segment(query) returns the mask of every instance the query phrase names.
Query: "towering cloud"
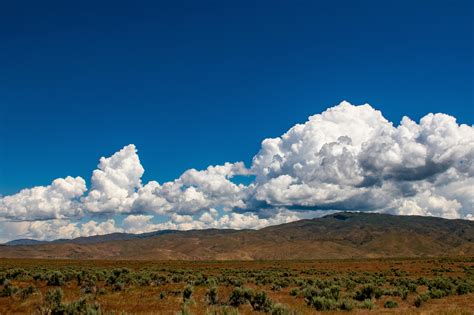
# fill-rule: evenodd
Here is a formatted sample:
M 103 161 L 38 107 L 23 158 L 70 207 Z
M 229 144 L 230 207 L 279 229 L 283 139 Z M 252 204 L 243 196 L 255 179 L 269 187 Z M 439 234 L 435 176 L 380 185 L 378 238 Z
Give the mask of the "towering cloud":
M 443 114 L 428 114 L 418 123 L 405 116 L 397 127 L 383 117 L 381 112 L 368 105 L 353 106 L 346 101 L 320 114 L 309 117 L 309 121 L 294 126 L 280 137 L 264 140 L 249 169 L 241 162 L 208 167 L 204 170 L 189 169 L 175 180 L 161 184 L 154 180 L 142 185 L 141 178 L 144 172 L 134 145 L 128 145 L 108 158 L 102 157 L 97 169 L 93 171 L 90 189 L 87 193 L 85 182 L 81 177 L 57 179 L 50 185 L 25 189 L 14 195 L 0 198 L 0 225 L 4 226 L 12 221 L 51 220 L 42 222 L 17 222 L 0 237 L 17 233 L 23 235 L 42 235 L 34 231 L 44 230 L 43 237 L 50 238 L 53 234 L 74 236 L 117 231 L 145 232 L 158 229 L 225 228 L 255 228 L 322 214 L 326 211 L 350 210 L 387 212 L 398 214 L 430 215 L 448 218 L 474 219 L 474 127 L 459 125 L 453 117 Z M 232 178 L 238 175 L 254 175 L 255 179 L 250 185 L 236 184 Z M 98 216 L 102 218 L 79 224 L 73 221 L 83 216 Z M 119 226 L 110 216 L 127 215 Z M 160 223 L 153 223 L 156 217 L 160 217 Z
M 144 169 L 141 164 L 134 145 L 130 144 L 108 158 L 102 157 L 98 166 L 98 169 L 94 170 L 91 180 L 92 189 L 84 200 L 84 205 L 87 210 L 91 212 L 125 212 L 129 210 L 133 201 L 136 197 L 136 190 L 141 187 L 141 178 L 144 172 Z
M 312 117 L 304 124 L 295 126 L 281 137 L 263 140 L 261 151 L 254 157 L 252 169 L 257 176 L 254 199 L 268 206 L 279 206 L 306 209 L 363 210 L 376 210 L 397 213 L 431 215 L 453 218 L 465 216 L 472 211 L 472 190 L 463 190 L 464 185 L 472 185 L 474 144 L 474 131 L 472 127 L 457 124 L 454 118 L 443 114 L 430 114 L 421 119 L 419 125 L 405 116 L 399 126 L 395 127 L 383 117 L 381 113 L 368 105 L 356 106 L 344 102 L 337 106 Z

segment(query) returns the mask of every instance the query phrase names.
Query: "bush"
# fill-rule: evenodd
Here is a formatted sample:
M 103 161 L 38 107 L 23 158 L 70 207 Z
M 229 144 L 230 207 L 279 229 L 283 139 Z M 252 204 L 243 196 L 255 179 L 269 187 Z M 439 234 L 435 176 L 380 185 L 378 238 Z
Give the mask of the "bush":
M 63 285 L 64 282 L 64 278 L 61 272 L 57 271 L 54 271 L 48 278 L 47 285 L 50 286 L 59 286 Z
M 473 291 L 473 286 L 470 284 L 466 282 L 462 282 L 460 283 L 459 283 L 456 289 L 456 293 L 459 295 L 462 295 L 467 294 Z
M 446 292 L 442 290 L 434 288 L 429 291 L 430 297 L 434 299 L 438 299 L 443 297 L 446 296 Z
M 217 287 L 210 287 L 206 293 L 206 299 L 209 305 L 214 305 L 218 303 L 218 291 Z
M 97 304 L 88 304 L 84 298 L 81 299 L 73 302 L 64 306 L 64 313 L 67 314 L 78 314 L 96 315 L 100 314 L 100 306 Z
M 223 308 L 222 307 L 218 313 L 218 311 L 214 311 L 210 313 L 207 314 L 209 315 L 239 315 L 239 313 L 237 309 L 235 308 L 233 308 L 225 306 Z
M 193 291 L 193 287 L 191 285 L 187 285 L 183 291 L 183 301 L 185 302 L 191 298 Z
M 407 287 L 408 290 L 410 291 L 408 292 L 415 293 L 417 292 L 417 287 L 416 283 L 409 283 Z
M 364 301 L 368 299 L 377 298 L 379 298 L 382 294 L 382 292 L 380 288 L 372 286 L 373 285 L 368 285 L 366 286 L 365 286 L 360 290 L 356 292 L 355 299 L 359 301 Z
M 253 291 L 250 289 L 240 287 L 236 287 L 231 293 L 229 297 L 229 303 L 231 306 L 238 307 L 243 304 L 247 303 L 247 301 L 251 301 L 250 300 L 253 295 Z
M 272 309 L 272 304 L 273 304 L 271 300 L 264 291 L 259 291 L 252 295 L 250 299 L 250 303 L 252 307 L 255 311 L 259 311 L 268 312 Z
M 0 285 L 4 285 L 5 281 L 7 281 L 7 278 L 6 273 L 2 272 L 0 272 Z
M 6 277 L 11 280 L 14 280 L 25 276 L 28 274 L 24 269 L 20 268 L 13 268 L 15 269 L 8 270 L 7 273 Z
M 25 300 L 32 294 L 36 291 L 36 288 L 31 285 L 28 285 L 30 286 L 24 288 L 19 291 L 19 295 L 22 300 Z
M 340 290 L 338 286 L 331 286 L 331 287 L 323 289 L 322 293 L 321 291 L 321 296 L 331 299 L 338 300 L 339 298 L 339 296 Z
M 277 303 L 273 305 L 270 312 L 271 315 L 289 315 L 291 314 L 289 309 L 285 306 L 281 304 Z
M 403 288 L 399 290 L 399 296 L 403 299 L 401 300 L 406 300 L 408 296 L 409 291 L 407 290 L 409 289 Z
M 443 291 L 444 292 L 442 296 L 446 296 L 451 294 L 455 292 L 455 286 L 451 279 L 443 277 L 439 277 L 428 283 L 428 287 L 430 291 Z M 441 293 L 440 292 L 436 292 L 436 295 L 441 295 Z
M 360 308 L 365 309 L 372 309 L 374 308 L 374 304 L 372 300 L 371 299 L 367 299 L 365 300 L 360 304 Z
M 7 280 L 4 284 L 4 288 L 0 292 L 0 297 L 8 297 L 13 295 L 19 290 L 16 286 L 10 285 L 12 284 L 8 281 Z
M 95 293 L 97 292 L 97 288 L 95 283 L 92 279 L 88 278 L 87 278 L 83 280 L 82 279 L 82 284 L 81 289 L 84 293 L 88 294 L 89 293 Z
M 416 297 L 414 301 L 414 305 L 417 307 L 419 307 L 430 298 L 429 294 L 421 294 Z
M 340 301 L 339 305 L 339 309 L 341 310 L 348 311 L 352 311 L 354 307 L 353 302 L 351 300 L 345 299 L 341 301 Z
M 398 303 L 392 300 L 387 300 L 384 304 L 384 308 L 396 308 L 398 307 Z
M 292 296 L 297 296 L 300 292 L 298 288 L 294 288 L 290 290 L 289 294 Z
M 32 277 L 34 281 L 42 280 L 43 279 L 43 275 L 40 273 L 35 273 Z
M 63 314 L 64 310 L 63 306 L 61 302 L 63 297 L 63 293 L 61 289 L 59 287 L 58 289 L 50 291 L 48 291 L 45 298 L 45 302 L 47 309 L 49 309 L 51 314 Z
M 112 291 L 121 291 L 125 288 L 125 284 L 121 282 L 116 282 L 118 283 L 114 283 L 112 287 Z
M 308 301 L 308 305 L 313 306 L 316 310 L 320 311 L 333 310 L 337 308 L 337 304 L 336 300 L 320 296 L 315 296 L 317 297 L 313 297 Z

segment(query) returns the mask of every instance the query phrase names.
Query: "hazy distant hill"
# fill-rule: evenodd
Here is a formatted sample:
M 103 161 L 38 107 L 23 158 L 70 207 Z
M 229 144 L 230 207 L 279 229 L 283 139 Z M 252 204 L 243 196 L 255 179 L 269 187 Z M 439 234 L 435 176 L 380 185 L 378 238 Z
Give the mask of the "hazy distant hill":
M 184 259 L 188 260 L 219 259 L 307 259 L 369 257 L 390 257 L 464 255 L 474 256 L 474 222 L 465 220 L 450 220 L 432 217 L 410 216 L 396 216 L 384 214 L 354 213 L 338 213 L 310 220 L 303 220 L 256 230 L 224 230 L 160 231 L 138 235 L 121 233 L 49 242 L 40 242 L 32 240 L 17 240 L 0 247 L 0 257 L 25 258 L 107 259 Z
M 35 245 L 43 243 L 47 243 L 48 242 L 31 239 L 18 239 L 16 240 L 15 240 L 5 243 L 5 245 L 15 246 L 22 245 Z

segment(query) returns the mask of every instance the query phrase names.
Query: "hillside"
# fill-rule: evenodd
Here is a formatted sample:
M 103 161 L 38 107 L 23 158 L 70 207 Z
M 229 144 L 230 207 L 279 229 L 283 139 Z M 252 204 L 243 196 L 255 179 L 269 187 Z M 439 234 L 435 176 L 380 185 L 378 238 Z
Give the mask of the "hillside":
M 465 220 L 450 220 L 432 217 L 408 216 L 396 216 L 385 214 L 357 213 L 338 213 L 319 218 L 299 221 L 265 228 L 258 230 L 218 230 L 160 231 L 143 234 L 114 234 L 48 242 L 36 243 L 32 240 L 23 241 L 14 241 L 0 247 L 0 258 L 52 258 L 75 259 L 170 259 L 197 260 L 215 260 L 298 259 L 409 257 L 457 255 L 474 256 L 474 222 Z

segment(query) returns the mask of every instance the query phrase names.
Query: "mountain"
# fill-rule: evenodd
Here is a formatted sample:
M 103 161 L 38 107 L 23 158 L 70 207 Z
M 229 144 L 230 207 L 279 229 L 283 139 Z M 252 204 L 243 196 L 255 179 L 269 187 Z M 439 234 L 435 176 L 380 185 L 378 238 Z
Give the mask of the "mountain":
M 10 241 L 4 244 L 7 245 L 13 246 L 26 245 L 34 245 L 43 243 L 47 243 L 48 242 L 32 239 L 19 239 L 11 241 Z
M 180 231 L 160 231 L 142 234 L 133 234 L 117 233 L 106 235 L 31 244 L 31 239 L 26 244 L 19 241 L 14 241 L 0 247 L 0 258 L 51 258 L 74 259 L 154 259 L 219 260 L 234 259 L 243 260 L 266 259 L 321 259 L 434 256 L 461 255 L 474 256 L 474 222 L 465 220 L 451 220 L 432 217 L 410 216 L 397 216 L 385 214 L 343 212 L 309 220 L 302 220 L 255 230 L 221 230 L 217 229 Z

